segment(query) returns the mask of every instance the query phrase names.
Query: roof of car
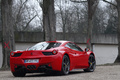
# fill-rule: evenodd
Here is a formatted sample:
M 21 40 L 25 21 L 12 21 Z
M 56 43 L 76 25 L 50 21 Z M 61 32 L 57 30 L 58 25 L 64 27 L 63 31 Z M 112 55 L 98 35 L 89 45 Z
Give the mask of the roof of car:
M 55 40 L 57 41 L 46 41 L 49 42 L 61 42 L 59 43 L 71 42 L 71 41 L 59 40 Z

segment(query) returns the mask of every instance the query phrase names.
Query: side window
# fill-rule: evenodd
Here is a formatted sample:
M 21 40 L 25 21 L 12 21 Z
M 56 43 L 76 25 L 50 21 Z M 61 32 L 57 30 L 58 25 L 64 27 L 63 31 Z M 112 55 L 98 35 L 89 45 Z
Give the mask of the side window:
M 70 48 L 69 43 L 68 43 L 64 46 Z
M 76 45 L 72 43 L 67 43 L 65 46 L 74 50 L 80 51 L 84 51 L 81 49 Z
M 74 44 L 76 48 L 80 51 L 83 51 L 81 48 Z

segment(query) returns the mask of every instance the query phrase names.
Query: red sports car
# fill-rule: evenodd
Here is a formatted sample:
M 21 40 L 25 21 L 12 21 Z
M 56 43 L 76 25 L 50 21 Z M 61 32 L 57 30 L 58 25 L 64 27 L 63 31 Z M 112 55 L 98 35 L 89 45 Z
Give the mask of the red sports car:
M 86 48 L 84 52 L 79 46 L 74 43 L 70 41 L 47 41 L 45 42 L 40 42 L 24 51 L 19 51 L 11 52 L 10 55 L 10 65 L 12 74 L 16 77 L 20 77 L 25 76 L 26 73 L 41 72 L 47 72 L 48 70 L 57 71 L 65 75 L 69 73 L 69 71 L 73 70 L 74 69 L 82 69 L 87 72 L 93 72 L 95 69 L 96 65 L 95 56 L 93 52 Z

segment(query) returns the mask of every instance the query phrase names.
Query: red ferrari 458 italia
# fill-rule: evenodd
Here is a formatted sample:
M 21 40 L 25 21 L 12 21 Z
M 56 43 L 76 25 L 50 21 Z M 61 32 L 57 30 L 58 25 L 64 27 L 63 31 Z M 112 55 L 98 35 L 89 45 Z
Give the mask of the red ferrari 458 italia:
M 93 72 L 95 69 L 96 65 L 95 56 L 93 52 L 86 48 L 84 51 L 77 45 L 74 43 L 70 41 L 48 41 L 44 42 L 40 42 L 24 51 L 15 51 L 10 53 L 10 65 L 12 74 L 16 77 L 21 77 L 26 75 L 26 73 L 41 72 L 48 72 L 48 70 L 55 71 L 57 71 L 63 74 L 64 75 L 69 74 L 69 70 L 70 71 L 74 69 L 82 69 L 86 72 Z

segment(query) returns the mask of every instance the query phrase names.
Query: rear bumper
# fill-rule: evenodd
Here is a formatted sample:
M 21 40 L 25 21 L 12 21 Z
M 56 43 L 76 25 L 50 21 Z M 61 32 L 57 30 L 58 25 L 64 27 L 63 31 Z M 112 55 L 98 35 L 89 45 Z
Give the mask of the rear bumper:
M 42 65 L 37 68 L 36 67 L 35 65 L 28 65 L 27 68 L 24 66 L 17 65 L 14 69 L 16 70 L 14 71 L 23 71 L 27 73 L 37 73 L 40 72 L 38 73 L 43 72 L 53 71 L 52 67 L 47 65 Z M 12 70 L 12 72 L 13 72 L 13 71 Z
M 57 55 L 52 55 L 54 56 L 46 56 L 40 57 L 36 56 L 32 57 L 27 56 L 27 58 L 23 57 L 10 57 L 10 63 L 11 71 L 14 72 L 17 70 L 23 69 L 27 71 L 28 72 L 41 72 L 45 70 L 52 70 L 61 71 L 62 58 L 61 57 Z M 39 63 L 24 63 L 25 58 L 26 59 L 39 59 Z

